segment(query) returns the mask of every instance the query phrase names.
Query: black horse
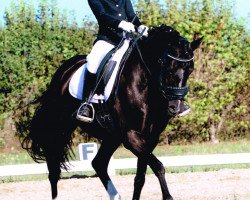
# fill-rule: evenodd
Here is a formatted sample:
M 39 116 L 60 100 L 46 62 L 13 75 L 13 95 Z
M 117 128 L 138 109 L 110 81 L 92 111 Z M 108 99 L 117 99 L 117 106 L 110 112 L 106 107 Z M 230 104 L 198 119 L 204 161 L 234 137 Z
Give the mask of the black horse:
M 80 101 L 74 98 L 69 94 L 68 89 L 69 82 L 74 72 L 86 62 L 86 56 L 79 55 L 69 59 L 58 69 L 54 76 L 48 89 L 38 100 L 39 105 L 31 122 L 30 126 L 29 133 L 22 141 L 22 145 L 29 153 L 36 162 L 46 161 L 49 172 L 49 180 L 51 184 L 52 196 L 53 200 L 57 195 L 57 185 L 61 172 L 61 168 L 67 169 L 66 163 L 69 159 L 72 141 L 72 133 L 78 125 L 86 132 L 97 138 L 101 139 L 102 143 L 96 156 L 92 162 L 92 165 L 107 191 L 111 200 L 121 199 L 110 178 L 107 172 L 108 165 L 111 157 L 115 150 L 122 144 L 134 154 L 138 157 L 138 163 L 136 176 L 134 182 L 134 190 L 133 199 L 135 200 L 140 198 L 141 191 L 145 181 L 145 173 L 148 164 L 159 180 L 164 200 L 172 198 L 169 192 L 165 178 L 165 171 L 163 165 L 152 153 L 158 142 L 160 133 L 164 130 L 168 122 L 179 110 L 180 100 L 183 99 L 188 91 L 186 84 L 189 76 L 193 70 L 193 52 L 200 44 L 202 40 L 201 38 L 190 43 L 184 38 L 180 36 L 178 32 L 172 28 L 164 25 L 150 29 L 148 38 L 139 41 L 140 53 L 136 47 L 129 57 L 121 74 L 117 94 L 112 98 L 106 102 L 112 117 L 114 124 L 113 129 L 102 128 L 95 119 L 93 123 L 87 124 L 81 123 L 75 119 L 75 112 L 80 105 Z

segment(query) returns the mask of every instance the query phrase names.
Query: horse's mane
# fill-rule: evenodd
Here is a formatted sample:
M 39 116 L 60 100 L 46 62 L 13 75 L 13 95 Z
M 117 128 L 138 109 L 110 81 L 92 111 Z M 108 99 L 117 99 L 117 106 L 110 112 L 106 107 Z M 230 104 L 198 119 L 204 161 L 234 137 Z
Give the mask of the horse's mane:
M 164 43 L 169 41 L 173 41 L 177 40 L 180 36 L 180 33 L 178 31 L 171 27 L 164 24 L 157 26 L 150 27 L 149 31 L 149 35 L 147 39 L 149 41 L 153 40 L 153 41 L 158 43 L 159 42 Z
M 162 25 L 150 27 L 148 33 L 149 33 L 148 37 L 144 38 L 143 39 L 139 41 L 140 50 L 142 51 L 142 56 L 146 63 L 152 64 L 160 55 L 164 49 L 171 47 L 174 43 L 178 41 L 180 37 L 180 33 L 178 31 L 171 27 L 164 24 L 162 24 Z M 134 56 L 137 57 L 139 56 L 135 47 L 134 54 Z
M 174 45 L 172 44 L 178 41 L 180 37 L 180 33 L 178 31 L 171 27 L 164 24 L 163 24 L 159 26 L 154 26 L 150 27 L 148 33 L 149 33 L 148 37 L 140 41 L 140 45 L 141 49 L 144 53 L 147 56 L 144 56 L 145 60 L 147 57 L 150 58 L 159 55 L 160 52 L 163 52 L 161 51 L 169 46 L 170 46 Z

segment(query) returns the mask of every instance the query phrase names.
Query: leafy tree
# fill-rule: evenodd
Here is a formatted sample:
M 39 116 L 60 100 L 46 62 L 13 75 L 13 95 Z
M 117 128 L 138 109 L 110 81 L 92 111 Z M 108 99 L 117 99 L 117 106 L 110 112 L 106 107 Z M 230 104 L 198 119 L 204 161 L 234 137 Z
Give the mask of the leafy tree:
M 250 138 L 249 92 L 250 84 L 249 77 L 250 43 L 249 32 L 243 24 L 235 18 L 233 7 L 234 3 L 223 0 L 165 0 L 165 2 L 156 0 L 136 0 L 137 10 L 143 11 L 139 14 L 143 23 L 150 26 L 156 26 L 163 23 L 171 26 L 179 31 L 182 36 L 186 37 L 190 41 L 197 37 L 204 36 L 204 41 L 201 47 L 195 53 L 195 70 L 191 76 L 189 82 L 191 90 L 188 97 L 193 112 L 186 117 L 173 119 L 162 136 L 160 141 L 171 143 L 182 143 L 196 141 L 201 142 L 233 139 L 238 138 Z M 20 0 L 5 11 L 5 26 L 0 28 L 0 129 L 3 124 L 4 120 L 14 114 L 18 130 L 25 131 L 34 111 L 33 107 L 24 106 L 40 95 L 47 87 L 56 69 L 67 59 L 77 54 L 85 54 L 90 51 L 97 30 L 95 22 L 84 19 L 80 28 L 74 18 L 69 18 L 68 12 L 59 12 L 56 0 L 41 0 L 37 9 L 25 0 Z M 0 146 L 5 143 L 0 137 Z
M 77 54 L 85 54 L 89 51 L 94 39 L 93 34 L 95 34 L 95 24 L 92 22 L 84 21 L 80 29 L 75 21 L 70 22 L 67 17 L 67 13 L 60 13 L 58 9 L 55 1 L 41 1 L 37 11 L 34 6 L 29 4 L 25 0 L 20 0 L 17 5 L 13 3 L 5 13 L 5 26 L 0 32 L 0 89 L 0 120 L 3 120 L 15 111 L 15 114 L 21 114 L 20 118 L 15 118 L 21 125 L 26 123 L 32 115 L 33 109 L 29 109 L 26 105 L 40 95 L 46 88 L 50 81 L 52 76 L 57 68 L 61 65 L 63 61 Z
M 233 12 L 233 3 L 221 0 L 204 0 L 200 1 L 184 0 L 166 0 L 166 9 L 155 0 L 148 1 L 138 0 L 138 6 L 147 12 L 142 12 L 141 17 L 147 21 L 149 25 L 155 25 L 154 19 L 160 19 L 158 22 L 164 23 L 174 27 L 185 37 L 191 41 L 194 35 L 204 36 L 204 41 L 202 47 L 196 52 L 195 63 L 195 69 L 189 81 L 191 91 L 189 95 L 189 99 L 193 111 L 189 116 L 182 118 L 173 120 L 170 126 L 168 126 L 161 140 L 165 140 L 166 135 L 170 132 L 168 138 L 168 142 L 188 141 L 189 142 L 193 140 L 202 141 L 216 141 L 219 139 L 231 139 L 237 137 L 245 137 L 249 132 L 250 124 L 249 117 L 249 105 L 242 95 L 239 96 L 239 92 L 246 92 L 247 88 L 249 89 L 249 41 L 249 33 L 244 25 L 237 21 Z

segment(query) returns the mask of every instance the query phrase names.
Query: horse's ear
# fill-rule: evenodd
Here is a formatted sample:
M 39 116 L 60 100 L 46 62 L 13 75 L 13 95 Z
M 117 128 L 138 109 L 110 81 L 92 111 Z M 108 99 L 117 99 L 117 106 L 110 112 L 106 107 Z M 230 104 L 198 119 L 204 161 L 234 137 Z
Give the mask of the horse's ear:
M 200 45 L 203 40 L 203 37 L 200 38 L 195 40 L 191 42 L 191 47 L 193 51 L 197 49 Z

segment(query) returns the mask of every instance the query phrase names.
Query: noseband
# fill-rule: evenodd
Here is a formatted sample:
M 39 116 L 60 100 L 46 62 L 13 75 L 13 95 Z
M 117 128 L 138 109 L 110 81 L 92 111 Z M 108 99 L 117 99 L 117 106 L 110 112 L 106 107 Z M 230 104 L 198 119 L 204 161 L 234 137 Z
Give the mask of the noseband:
M 187 94 L 189 90 L 188 86 L 180 87 L 166 86 L 166 85 L 163 81 L 161 76 L 160 81 L 160 90 L 163 96 L 168 100 L 179 100 L 184 98 Z M 168 57 L 174 60 L 181 62 L 189 62 L 193 60 L 194 59 L 194 55 L 193 57 L 189 59 L 185 59 L 172 56 L 168 54 L 167 55 Z M 161 58 L 157 61 L 162 65 L 163 65 L 163 62 Z

